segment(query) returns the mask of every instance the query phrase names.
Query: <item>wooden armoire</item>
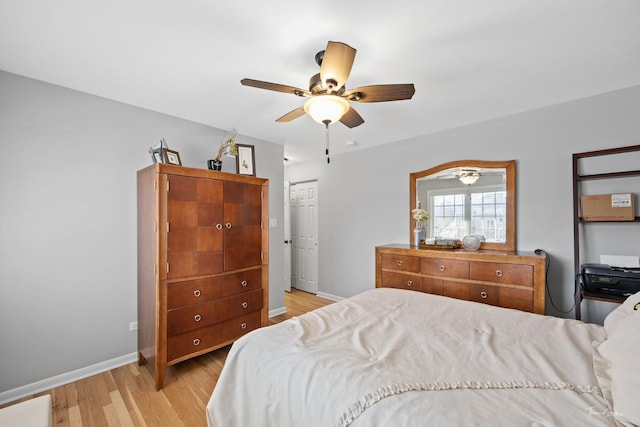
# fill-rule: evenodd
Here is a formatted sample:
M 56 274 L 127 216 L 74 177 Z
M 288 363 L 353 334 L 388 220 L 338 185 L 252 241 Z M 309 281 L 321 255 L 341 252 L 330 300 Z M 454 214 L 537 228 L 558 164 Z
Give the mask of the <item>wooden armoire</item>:
M 253 329 L 268 325 L 268 180 L 249 176 L 164 164 L 155 164 L 137 172 L 138 270 L 138 347 L 140 364 L 148 363 L 158 390 L 163 386 L 167 367 L 229 344 Z

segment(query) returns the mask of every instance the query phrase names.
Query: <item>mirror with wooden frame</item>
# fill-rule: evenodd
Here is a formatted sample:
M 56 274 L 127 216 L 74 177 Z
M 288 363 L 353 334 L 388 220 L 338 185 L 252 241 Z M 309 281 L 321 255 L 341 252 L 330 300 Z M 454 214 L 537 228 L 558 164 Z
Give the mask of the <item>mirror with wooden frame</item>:
M 414 240 L 414 230 L 416 223 L 411 212 L 418 205 L 429 213 L 430 218 L 426 223 L 427 239 L 453 239 L 459 242 L 466 235 L 480 235 L 485 238 L 479 249 L 516 251 L 516 160 L 502 161 L 461 160 L 445 163 L 429 169 L 410 174 L 410 242 L 415 246 L 419 245 Z

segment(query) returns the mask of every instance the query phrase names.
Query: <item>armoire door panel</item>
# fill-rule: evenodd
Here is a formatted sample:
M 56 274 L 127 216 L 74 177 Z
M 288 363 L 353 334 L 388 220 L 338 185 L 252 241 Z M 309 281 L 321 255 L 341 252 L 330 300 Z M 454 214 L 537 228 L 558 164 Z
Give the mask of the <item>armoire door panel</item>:
M 223 209 L 222 182 L 218 180 L 169 175 L 168 179 L 167 206 L 167 243 L 168 279 L 219 273 L 223 271 L 223 233 L 220 228 L 223 221 Z

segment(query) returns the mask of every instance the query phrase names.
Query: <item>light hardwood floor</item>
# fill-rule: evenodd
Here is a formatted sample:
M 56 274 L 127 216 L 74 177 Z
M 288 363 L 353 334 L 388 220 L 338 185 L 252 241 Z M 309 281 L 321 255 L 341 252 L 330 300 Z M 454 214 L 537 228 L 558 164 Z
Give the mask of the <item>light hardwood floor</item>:
M 158 426 L 195 427 L 206 426 L 205 407 L 216 383 L 228 353 L 230 345 L 215 351 L 169 367 L 163 389 L 157 392 L 151 375 L 146 368 L 135 363 L 130 364 L 32 396 L 52 394 L 54 426 L 144 426 L 153 427 Z M 285 305 L 288 313 L 269 319 L 274 324 L 334 302 L 302 291 L 293 289 L 291 293 L 285 293 Z

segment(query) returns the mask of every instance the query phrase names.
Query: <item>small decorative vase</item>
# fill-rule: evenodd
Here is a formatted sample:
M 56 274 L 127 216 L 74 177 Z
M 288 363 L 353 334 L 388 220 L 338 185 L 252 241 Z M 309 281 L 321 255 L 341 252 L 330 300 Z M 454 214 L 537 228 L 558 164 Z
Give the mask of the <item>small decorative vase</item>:
M 422 229 L 416 227 L 414 230 L 414 245 L 419 247 L 421 235 Z
M 475 251 L 479 249 L 481 243 L 481 239 L 478 236 L 472 235 L 468 236 L 465 236 L 462 241 L 464 249 L 467 250 L 471 251 Z
M 210 170 L 221 171 L 222 167 L 222 162 L 223 161 L 214 159 L 215 160 L 208 160 L 208 169 Z

